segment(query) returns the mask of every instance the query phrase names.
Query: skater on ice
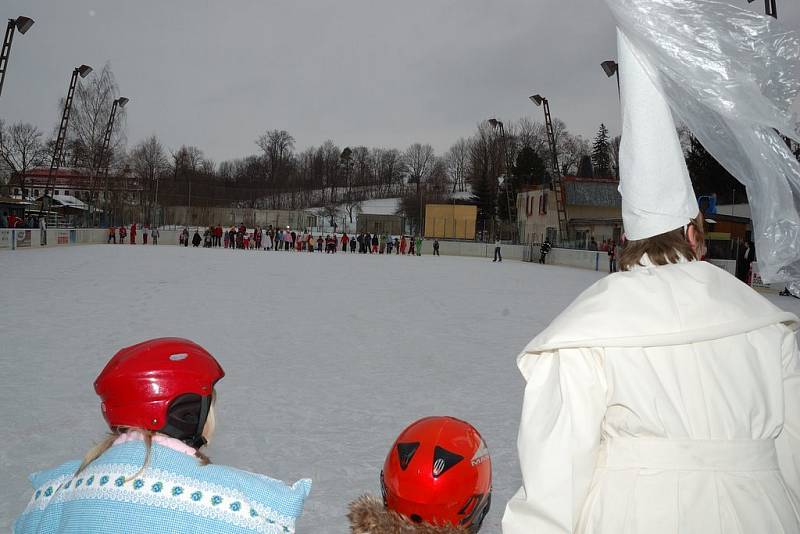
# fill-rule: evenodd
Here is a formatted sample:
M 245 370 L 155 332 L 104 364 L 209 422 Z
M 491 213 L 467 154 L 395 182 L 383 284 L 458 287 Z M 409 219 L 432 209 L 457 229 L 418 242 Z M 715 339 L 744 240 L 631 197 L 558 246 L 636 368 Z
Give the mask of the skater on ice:
M 800 174 L 774 129 L 758 126 L 753 115 L 737 116 L 741 106 L 769 103 L 743 67 L 749 65 L 717 53 L 742 40 L 741 50 L 761 50 L 759 61 L 787 62 L 800 74 L 800 40 L 796 34 L 781 33 L 771 20 L 724 3 L 681 0 L 610 0 L 617 19 L 623 131 L 620 152 L 620 189 L 627 244 L 619 259 L 620 271 L 592 285 L 527 345 L 516 361 L 526 382 L 518 442 L 523 485 L 505 507 L 503 534 L 555 533 L 614 534 L 800 532 L 800 353 L 797 342 L 798 316 L 782 310 L 725 271 L 704 261 L 704 226 L 673 121 L 673 113 L 694 109 L 695 115 L 679 113 L 706 146 L 713 146 L 734 169 L 750 168 L 748 192 L 764 192 L 786 177 L 769 171 L 769 165 L 786 165 L 786 175 L 796 179 Z M 718 126 L 728 120 L 745 148 L 740 151 L 731 139 L 710 136 L 696 115 L 701 112 Z M 798 275 L 796 258 L 773 254 L 763 266 L 769 272 Z M 756 230 L 766 250 L 785 237 L 781 232 L 769 233 L 776 221 L 755 216 Z M 789 189 L 788 203 L 772 214 L 789 230 L 798 219 Z M 766 214 L 785 198 L 750 198 L 755 213 Z M 778 95 L 787 81 L 773 73 L 771 95 Z M 726 84 L 713 79 L 722 73 L 735 79 Z M 701 83 L 702 104 L 692 91 Z M 693 76 L 680 76 L 690 66 Z M 717 108 L 709 95 L 719 95 Z M 762 39 L 776 43 L 772 49 Z
M 303 479 L 291 485 L 257 474 L 212 464 L 201 450 L 215 431 L 215 386 L 225 373 L 213 355 L 195 343 L 180 338 L 159 338 L 122 349 L 109 362 L 93 384 L 111 433 L 88 452 L 82 461 L 74 461 L 31 475 L 32 495 L 26 508 L 15 524 L 14 532 L 18 534 L 45 532 L 75 533 L 104 532 L 240 533 L 255 532 L 280 534 L 295 531 L 295 522 L 300 516 L 311 486 L 311 480 Z

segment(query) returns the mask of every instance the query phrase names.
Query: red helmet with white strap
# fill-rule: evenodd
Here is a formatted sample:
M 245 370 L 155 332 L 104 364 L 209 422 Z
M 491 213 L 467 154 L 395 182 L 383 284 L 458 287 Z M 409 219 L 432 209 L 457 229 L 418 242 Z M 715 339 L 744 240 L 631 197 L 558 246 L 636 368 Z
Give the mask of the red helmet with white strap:
M 450 525 L 466 527 L 470 532 L 477 532 L 490 506 L 492 486 L 492 469 L 488 450 L 478 431 L 468 423 L 452 417 L 427 417 L 411 424 L 398 437 L 387 456 L 381 476 L 381 481 L 385 505 L 415 522 L 423 522 L 435 525 Z
M 95 391 L 101 398 L 103 415 L 111 428 L 122 427 L 131 427 L 162 432 L 198 448 L 205 443 L 202 433 L 211 403 L 215 383 L 224 376 L 224 371 L 212 355 L 194 342 L 179 338 L 160 338 L 147 341 L 122 349 L 114 355 L 94 382 Z

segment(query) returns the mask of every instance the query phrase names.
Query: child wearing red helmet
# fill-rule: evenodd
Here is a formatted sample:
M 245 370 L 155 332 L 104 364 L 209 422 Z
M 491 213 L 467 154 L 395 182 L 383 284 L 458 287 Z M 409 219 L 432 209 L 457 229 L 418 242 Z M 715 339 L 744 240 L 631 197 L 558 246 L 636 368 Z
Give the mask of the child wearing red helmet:
M 401 432 L 387 455 L 381 475 L 383 500 L 370 496 L 363 496 L 351 504 L 348 516 L 353 534 L 474 534 L 478 532 L 491 504 L 492 478 L 491 460 L 485 443 L 477 430 L 468 423 L 451 417 L 427 417 L 414 422 Z
M 232 534 L 255 532 L 274 534 L 292 533 L 312 483 L 307 478 L 289 486 L 280 481 L 227 467 L 212 465 L 201 450 L 214 431 L 214 386 L 225 374 L 214 357 L 199 345 L 185 339 L 161 337 L 120 350 L 108 363 L 95 381 L 95 391 L 100 396 L 102 412 L 111 430 L 110 435 L 88 453 L 82 461 L 69 462 L 59 467 L 31 475 L 35 493 L 13 529 L 18 534 L 51 531 L 62 533 L 95 532 L 150 532 L 159 531 L 177 533 L 210 532 Z

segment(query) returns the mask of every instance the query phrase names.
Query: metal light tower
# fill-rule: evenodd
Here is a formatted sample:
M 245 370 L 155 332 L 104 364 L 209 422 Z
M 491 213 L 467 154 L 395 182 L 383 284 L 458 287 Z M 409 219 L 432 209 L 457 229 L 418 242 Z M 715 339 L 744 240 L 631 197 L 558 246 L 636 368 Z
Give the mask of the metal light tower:
M 105 157 L 109 149 L 113 128 L 117 113 L 118 107 L 123 109 L 130 99 L 124 97 L 119 97 L 113 101 L 109 118 L 106 126 L 102 145 L 99 153 L 96 158 L 95 165 L 95 172 L 100 169 L 104 183 L 104 203 L 106 210 L 106 217 L 108 217 L 109 209 L 109 183 L 108 179 L 109 175 L 110 157 Z
M 72 73 L 59 129 L 53 152 L 50 168 L 48 174 L 48 179 L 43 198 L 40 214 L 40 218 L 47 202 L 49 211 L 49 200 L 48 193 L 53 185 L 53 174 L 55 170 L 59 168 L 62 157 L 68 123 L 78 77 L 85 78 L 88 74 L 92 72 L 92 67 L 84 64 L 74 69 Z
M 609 78 L 616 75 L 616 79 L 618 87 L 618 97 L 621 98 L 621 92 L 619 76 L 619 67 L 617 62 L 613 60 L 608 60 L 601 63 L 602 68 L 605 73 Z
M 551 163 L 553 175 L 553 187 L 556 194 L 560 238 L 564 240 L 568 238 L 568 224 L 565 205 L 565 199 L 559 164 L 557 154 L 556 145 L 548 100 L 540 95 L 537 94 L 529 97 L 532 102 L 538 106 L 542 106 L 544 110 L 547 135 L 549 144 L 551 151 Z
M 777 19 L 777 11 L 776 0 L 765 0 L 765 11 L 766 15 L 771 16 Z M 755 0 L 748 0 L 748 3 L 751 3 Z
M 0 52 L 0 94 L 1 96 L 3 86 L 15 30 L 17 30 L 23 35 L 34 25 L 34 20 L 24 16 L 20 16 L 15 19 L 9 19 L 2 48 Z
M 508 189 L 508 180 L 510 179 L 511 165 L 509 157 L 507 142 L 503 122 L 493 118 L 487 120 L 495 131 L 499 131 L 503 144 L 505 165 L 506 169 L 505 178 L 506 185 L 505 189 L 505 193 L 507 205 L 507 211 L 509 218 L 509 222 L 513 222 L 510 220 L 512 215 L 510 208 L 510 203 Z

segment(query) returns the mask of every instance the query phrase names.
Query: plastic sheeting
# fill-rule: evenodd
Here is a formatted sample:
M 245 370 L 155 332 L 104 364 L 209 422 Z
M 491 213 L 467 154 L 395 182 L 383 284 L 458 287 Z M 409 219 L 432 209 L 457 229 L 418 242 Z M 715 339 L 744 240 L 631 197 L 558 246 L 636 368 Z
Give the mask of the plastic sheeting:
M 800 33 L 786 29 L 772 18 L 715 0 L 607 0 L 621 31 L 627 36 L 651 77 L 658 81 L 674 114 L 727 170 L 746 186 L 752 214 L 757 255 L 762 277 L 767 282 L 800 281 L 800 165 L 777 132 L 800 141 L 796 120 L 789 109 L 800 92 Z

